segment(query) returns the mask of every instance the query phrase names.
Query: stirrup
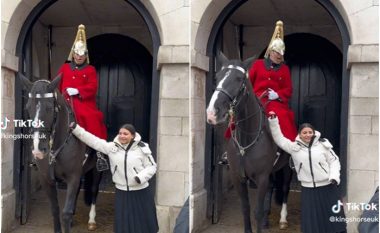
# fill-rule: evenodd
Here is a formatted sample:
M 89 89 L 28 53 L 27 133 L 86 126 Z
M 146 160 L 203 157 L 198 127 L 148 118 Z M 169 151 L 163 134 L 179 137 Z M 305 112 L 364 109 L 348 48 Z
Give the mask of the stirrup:
M 224 152 L 221 157 L 221 158 L 218 162 L 219 165 L 229 165 L 228 158 L 227 160 L 228 156 L 227 158 L 227 152 Z
M 101 152 L 96 152 L 97 156 L 96 166 L 97 170 L 101 172 L 102 171 L 108 170 L 109 168 L 109 167 L 108 163 L 106 159 Z

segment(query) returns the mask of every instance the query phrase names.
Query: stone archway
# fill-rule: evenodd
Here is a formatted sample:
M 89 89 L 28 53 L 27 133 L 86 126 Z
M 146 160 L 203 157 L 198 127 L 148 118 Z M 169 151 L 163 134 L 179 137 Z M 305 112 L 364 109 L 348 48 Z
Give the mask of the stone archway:
M 212 81 L 214 68 L 215 70 L 213 57 L 215 52 L 215 45 L 217 41 L 218 34 L 229 16 L 238 8 L 248 1 L 242 0 L 243 1 L 221 2 L 211 1 L 208 5 L 203 7 L 204 13 L 196 19 L 193 19 L 193 23 L 197 26 L 192 41 L 194 41 L 193 48 L 193 52 L 195 59 L 193 67 L 194 72 L 193 81 L 193 87 L 203 86 L 207 92 L 201 96 L 193 96 L 203 103 L 193 107 L 195 108 L 206 105 L 213 86 Z M 212 133 L 211 129 L 208 125 L 204 124 L 199 131 L 195 131 L 195 138 L 202 137 L 205 141 L 204 155 L 203 158 L 198 158 L 197 155 L 193 155 L 198 163 L 196 167 L 197 171 L 192 171 L 195 173 L 202 172 L 205 176 L 203 189 L 199 189 L 202 182 L 196 185 L 197 189 L 191 190 L 194 194 L 195 203 L 207 203 L 206 198 L 210 201 L 211 196 L 210 191 L 212 184 L 210 173 L 214 168 L 215 161 L 211 156 L 212 148 L 211 138 Z M 342 63 L 346 65 L 348 46 L 350 41 L 348 23 L 348 19 L 343 7 L 339 6 L 335 6 L 328 1 L 315 1 L 323 6 L 327 12 L 331 15 L 338 26 L 341 33 L 342 42 L 343 46 L 342 50 L 344 55 Z M 340 148 L 341 152 L 345 159 L 347 148 L 347 124 L 348 114 L 347 110 L 348 104 L 346 100 L 348 97 L 348 72 L 345 65 L 342 66 L 342 75 L 343 81 L 342 86 L 343 92 L 342 96 L 341 127 L 341 135 L 346 135 L 341 138 Z M 211 207 L 206 208 L 199 207 L 205 212 L 202 216 L 211 214 Z M 342 171 L 345 172 L 346 164 L 346 158 L 342 164 Z M 197 225 L 198 219 L 195 219 L 193 224 Z M 201 166 L 202 161 L 205 165 L 204 170 Z M 195 144 L 194 151 L 199 151 Z M 197 210 L 195 205 L 195 210 L 197 214 L 201 212 Z M 200 114 L 206 114 L 202 110 Z M 206 68 L 204 64 L 209 64 Z M 202 81 L 199 77 L 203 77 Z
M 2 102 L 7 104 L 3 109 L 3 114 L 12 119 L 22 119 L 22 96 L 21 87 L 16 76 L 17 71 L 27 72 L 24 61 L 25 53 L 24 46 L 27 42 L 27 36 L 35 22 L 45 10 L 58 1 L 56 0 L 38 2 L 22 1 L 13 5 L 7 4 L 3 5 L 11 14 L 2 16 L 4 27 L 4 42 L 2 50 L 2 61 L 3 81 L 8 87 L 7 96 L 2 96 Z M 3 168 L 7 166 L 7 171 L 3 170 L 3 174 L 14 176 L 14 179 L 8 179 L 8 184 L 3 186 L 3 190 L 2 195 L 4 203 L 8 203 L 4 207 L 5 212 L 12 213 L 19 212 L 15 215 L 20 217 L 22 209 L 16 201 L 21 198 L 19 192 L 25 185 L 18 178 L 28 176 L 28 172 L 24 172 L 22 176 L 20 172 L 28 170 L 28 161 L 20 157 L 22 153 L 21 145 L 19 140 L 12 141 L 6 143 L 6 153 L 2 153 L 2 160 L 9 162 L 3 164 Z M 161 22 L 155 9 L 152 3 L 148 1 L 144 2 L 133 0 L 129 0 L 124 4 L 130 4 L 141 16 L 144 20 L 152 39 L 152 47 L 151 51 L 153 55 L 152 70 L 153 89 L 151 107 L 152 113 L 149 120 L 151 126 L 149 135 L 157 135 L 159 75 L 157 68 L 157 59 L 158 49 L 161 44 Z M 3 229 L 9 229 L 10 224 L 14 221 L 14 214 L 3 216 Z M 150 136 L 149 141 L 152 151 L 157 152 L 157 140 L 155 136 Z M 8 129 L 12 133 L 20 133 L 19 129 Z

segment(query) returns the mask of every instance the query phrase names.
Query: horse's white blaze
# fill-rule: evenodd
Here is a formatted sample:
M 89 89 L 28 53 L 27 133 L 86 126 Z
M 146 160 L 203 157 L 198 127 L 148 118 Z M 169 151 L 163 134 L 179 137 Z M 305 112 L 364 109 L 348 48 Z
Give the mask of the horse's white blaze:
M 96 212 L 96 208 L 95 204 L 91 204 L 91 208 L 89 214 L 89 219 L 88 223 L 97 223 L 95 222 Z
M 39 149 L 39 145 L 40 141 L 39 139 L 40 135 L 39 131 L 35 131 L 33 135 L 33 147 L 32 154 L 33 154 L 35 158 L 41 159 L 43 158 L 43 154 Z M 39 101 L 36 107 L 36 114 L 34 120 L 34 122 L 39 122 L 39 117 L 41 104 L 40 101 Z
M 216 124 L 216 121 L 215 106 L 214 106 L 220 92 L 221 91 L 215 90 L 211 98 L 209 105 L 207 109 L 207 118 L 208 122 L 212 124 Z M 231 71 L 227 71 L 225 75 L 221 81 L 219 83 L 217 87 L 218 88 L 222 88 L 223 84 L 228 76 L 230 75 Z
M 280 222 L 287 222 L 287 205 L 288 204 L 284 203 L 283 202 L 281 211 L 280 216 L 281 216 L 280 218 Z

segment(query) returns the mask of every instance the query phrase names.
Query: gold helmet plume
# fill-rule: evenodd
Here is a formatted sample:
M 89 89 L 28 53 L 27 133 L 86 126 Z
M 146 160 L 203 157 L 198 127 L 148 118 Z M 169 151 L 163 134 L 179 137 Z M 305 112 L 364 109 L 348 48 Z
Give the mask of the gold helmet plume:
M 82 24 L 81 23 L 78 27 L 78 29 L 77 34 L 72 47 L 70 53 L 68 57 L 68 60 L 71 61 L 74 54 L 75 53 L 81 56 L 84 55 L 86 55 L 86 62 L 89 63 L 89 59 L 87 47 L 85 30 L 85 26 Z
M 281 54 L 282 55 L 284 55 L 285 51 L 284 35 L 283 28 L 283 22 L 280 20 L 276 22 L 276 26 L 272 37 L 268 47 L 264 56 L 266 58 L 270 57 L 269 56 L 269 52 L 271 51 L 275 51 Z

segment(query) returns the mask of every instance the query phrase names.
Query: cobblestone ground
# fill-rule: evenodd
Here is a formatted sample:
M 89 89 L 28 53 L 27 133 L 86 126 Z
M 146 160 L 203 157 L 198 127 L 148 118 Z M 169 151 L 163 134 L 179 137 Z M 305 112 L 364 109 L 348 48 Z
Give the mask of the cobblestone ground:
M 10 233 L 52 233 L 53 229 L 52 218 L 48 201 L 46 195 L 43 191 L 39 191 L 32 196 L 31 213 L 26 224 L 15 226 L 15 229 Z M 94 233 L 112 233 L 113 231 L 114 194 L 109 191 L 99 193 L 97 201 L 97 208 L 96 219 L 98 228 Z M 83 197 L 83 193 L 81 192 L 78 198 L 78 203 L 76 213 L 74 217 L 74 222 L 72 230 L 73 233 L 80 233 L 89 232 L 87 229 L 88 215 L 90 208 L 84 204 Z M 65 190 L 59 190 L 59 199 L 61 211 L 62 211 L 65 194 Z
M 240 209 L 240 201 L 235 190 L 231 188 L 225 196 L 226 197 L 223 202 L 224 204 L 221 216 L 219 222 L 210 226 L 206 229 L 200 232 L 205 233 L 243 233 L 243 222 L 242 215 Z M 288 217 L 287 219 L 290 227 L 286 230 L 280 230 L 278 224 L 280 216 L 280 206 L 278 206 L 272 202 L 272 209 L 269 221 L 270 221 L 270 228 L 266 230 L 263 230 L 263 232 L 268 233 L 300 233 L 300 193 L 292 191 L 289 195 L 288 204 Z M 253 200 L 255 200 L 255 190 L 250 189 L 250 199 L 251 207 L 254 205 Z M 253 210 L 251 210 L 251 221 L 255 227 L 254 221 Z

